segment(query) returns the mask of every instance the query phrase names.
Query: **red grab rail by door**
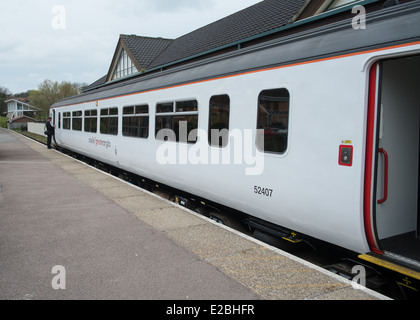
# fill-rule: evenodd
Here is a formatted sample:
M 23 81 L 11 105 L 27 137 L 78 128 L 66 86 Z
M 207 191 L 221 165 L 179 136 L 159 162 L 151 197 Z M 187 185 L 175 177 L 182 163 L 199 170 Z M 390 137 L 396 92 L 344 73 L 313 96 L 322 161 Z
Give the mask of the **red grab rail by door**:
M 378 152 L 384 155 L 384 189 L 383 198 L 378 200 L 377 203 L 379 204 L 383 203 L 387 200 L 388 194 L 388 166 L 389 158 L 387 153 L 383 148 L 379 148 Z

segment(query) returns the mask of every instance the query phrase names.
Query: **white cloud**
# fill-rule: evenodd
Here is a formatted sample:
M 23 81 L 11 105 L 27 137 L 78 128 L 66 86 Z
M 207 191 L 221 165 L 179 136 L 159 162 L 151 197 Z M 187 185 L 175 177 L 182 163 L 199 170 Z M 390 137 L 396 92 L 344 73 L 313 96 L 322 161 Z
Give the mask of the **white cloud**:
M 107 73 L 118 40 L 119 34 L 134 34 L 153 37 L 176 38 L 256 3 L 260 0 L 140 0 L 123 0 L 119 1 L 103 0 L 60 0 L 43 0 L 39 1 L 25 0 L 15 0 L 3 3 L 0 13 L 0 85 L 16 93 L 36 89 L 38 84 L 44 80 L 82 82 L 91 83 Z M 53 28 L 52 22 L 58 15 L 51 10 L 58 5 L 65 9 L 65 29 Z

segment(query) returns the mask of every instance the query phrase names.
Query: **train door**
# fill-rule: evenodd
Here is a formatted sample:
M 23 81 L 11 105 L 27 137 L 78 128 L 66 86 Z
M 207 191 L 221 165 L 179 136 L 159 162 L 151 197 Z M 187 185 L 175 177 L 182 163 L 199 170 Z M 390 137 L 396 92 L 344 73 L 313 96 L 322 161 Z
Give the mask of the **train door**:
M 369 108 L 366 175 L 365 190 L 365 222 L 367 233 L 372 251 L 390 256 L 400 260 L 411 260 L 417 264 L 420 260 L 419 207 L 419 197 L 420 113 L 420 55 L 408 57 L 384 60 L 377 63 L 372 67 L 370 78 Z

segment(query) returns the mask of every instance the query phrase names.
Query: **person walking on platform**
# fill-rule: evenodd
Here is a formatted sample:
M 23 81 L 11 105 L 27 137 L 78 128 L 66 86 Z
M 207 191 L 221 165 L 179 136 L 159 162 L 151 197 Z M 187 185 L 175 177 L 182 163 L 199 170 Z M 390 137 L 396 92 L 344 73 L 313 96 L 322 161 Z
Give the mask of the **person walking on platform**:
M 54 134 L 54 127 L 51 123 L 52 118 L 50 117 L 48 117 L 46 124 L 46 129 L 45 133 L 47 136 L 47 145 L 48 149 L 49 149 L 53 148 L 51 146 L 52 137 Z

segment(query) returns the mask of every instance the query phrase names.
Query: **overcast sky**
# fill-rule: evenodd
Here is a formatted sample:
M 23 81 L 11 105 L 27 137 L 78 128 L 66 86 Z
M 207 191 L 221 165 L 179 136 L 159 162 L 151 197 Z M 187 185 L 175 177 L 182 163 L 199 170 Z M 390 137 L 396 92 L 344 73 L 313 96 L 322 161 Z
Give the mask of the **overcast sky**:
M 134 34 L 142 36 L 159 37 L 174 39 L 217 20 L 257 3 L 262 0 L 92 0 L 1 0 L 0 7 L 0 86 L 8 88 L 14 94 L 34 89 L 44 80 L 79 82 L 89 84 L 106 74 L 110 65 L 120 34 Z

